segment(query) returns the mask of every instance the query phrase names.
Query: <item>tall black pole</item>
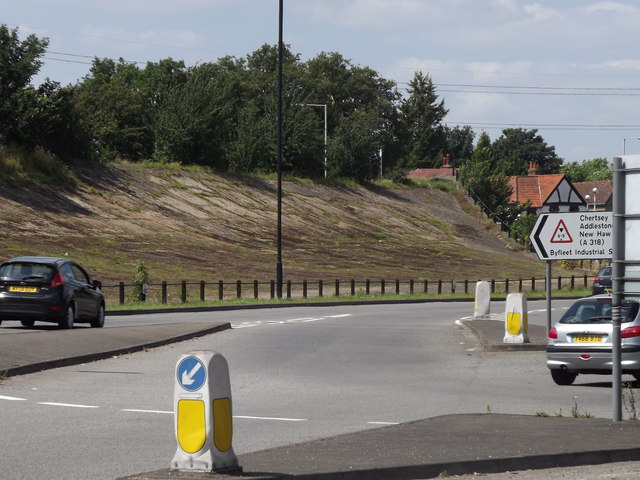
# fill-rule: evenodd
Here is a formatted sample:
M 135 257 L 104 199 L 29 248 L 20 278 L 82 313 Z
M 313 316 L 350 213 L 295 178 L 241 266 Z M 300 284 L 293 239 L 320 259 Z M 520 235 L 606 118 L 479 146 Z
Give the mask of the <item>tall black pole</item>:
M 277 216 L 277 261 L 276 268 L 277 290 L 277 297 L 282 299 L 283 289 L 282 241 L 282 126 L 283 122 L 282 115 L 282 75 L 283 53 L 283 0 L 279 0 L 279 24 L 278 47 L 278 70 L 277 107 L 278 111 L 277 120 L 277 150 Z

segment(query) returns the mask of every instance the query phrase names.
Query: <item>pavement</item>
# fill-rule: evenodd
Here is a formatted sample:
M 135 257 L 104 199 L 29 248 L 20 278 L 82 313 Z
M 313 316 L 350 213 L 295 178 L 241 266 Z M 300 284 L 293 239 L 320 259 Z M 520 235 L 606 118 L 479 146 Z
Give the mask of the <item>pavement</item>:
M 615 422 L 605 419 L 585 419 L 477 413 L 441 416 L 250 453 L 238 455 L 239 472 L 206 473 L 173 471 L 159 464 L 160 470 L 127 476 L 125 480 L 208 479 L 230 480 L 239 478 L 268 479 L 288 478 L 310 480 L 338 479 L 353 480 L 386 479 L 424 479 L 476 473 L 492 473 L 640 460 L 640 422 Z M 229 323 L 207 324 L 174 323 L 165 325 L 103 328 L 99 333 L 90 328 L 75 328 L 70 331 L 48 329 L 26 334 L 22 327 L 16 327 L 16 333 L 0 334 L 0 372 L 4 377 L 82 363 L 146 349 L 213 333 L 229 328 Z M 530 344 L 504 344 L 504 323 L 496 320 L 477 319 L 460 323 L 477 335 L 480 349 L 486 351 L 512 351 L 544 350 L 546 335 L 544 327 L 532 325 L 529 329 Z M 4 323 L 2 328 L 13 328 Z

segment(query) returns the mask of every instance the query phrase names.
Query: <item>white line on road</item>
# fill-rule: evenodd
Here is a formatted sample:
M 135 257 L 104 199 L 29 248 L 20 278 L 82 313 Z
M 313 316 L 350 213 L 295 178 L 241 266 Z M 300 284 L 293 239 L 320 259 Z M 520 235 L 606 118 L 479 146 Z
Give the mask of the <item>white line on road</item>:
M 17 401 L 26 401 L 26 399 L 22 398 L 6 396 L 0 395 L 0 400 Z
M 234 418 L 241 419 L 265 420 L 276 421 L 299 422 L 309 421 L 307 420 L 309 419 L 290 418 L 270 417 L 248 416 L 234 416 Z
M 76 408 L 80 408 L 95 409 L 100 407 L 98 406 L 85 405 L 73 404 L 64 403 L 46 402 L 39 402 L 37 403 L 41 405 L 54 406 L 69 407 Z
M 385 422 L 375 421 L 371 421 L 366 423 L 373 425 L 397 425 L 400 423 L 394 422 Z
M 336 315 L 313 317 L 307 317 L 297 318 L 282 320 L 271 320 L 250 322 L 234 323 L 231 324 L 233 329 L 243 328 L 247 328 L 265 325 L 280 325 L 302 323 L 306 323 L 320 321 L 328 319 L 332 319 L 348 317 L 354 314 L 338 314 Z
M 145 413 L 149 413 L 168 414 L 174 414 L 174 412 L 172 411 L 152 410 L 138 409 L 122 409 L 120 410 L 124 412 Z

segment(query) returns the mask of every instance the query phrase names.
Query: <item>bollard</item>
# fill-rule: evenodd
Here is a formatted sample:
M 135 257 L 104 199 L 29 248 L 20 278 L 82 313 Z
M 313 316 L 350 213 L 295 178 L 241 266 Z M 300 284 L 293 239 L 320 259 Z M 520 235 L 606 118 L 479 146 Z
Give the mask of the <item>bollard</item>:
M 174 395 L 175 415 L 175 433 L 178 445 L 177 451 L 171 463 L 171 470 L 207 472 L 224 472 L 241 470 L 232 447 L 232 408 L 228 364 L 221 354 L 208 351 L 195 351 L 181 356 L 177 362 Z
M 489 282 L 483 281 L 478 281 L 476 285 L 474 307 L 474 311 L 473 318 L 476 319 L 489 318 L 490 314 L 490 310 L 491 288 Z
M 521 293 L 512 293 L 507 296 L 505 316 L 505 335 L 503 343 L 531 343 L 527 333 L 528 327 L 528 317 L 526 296 Z

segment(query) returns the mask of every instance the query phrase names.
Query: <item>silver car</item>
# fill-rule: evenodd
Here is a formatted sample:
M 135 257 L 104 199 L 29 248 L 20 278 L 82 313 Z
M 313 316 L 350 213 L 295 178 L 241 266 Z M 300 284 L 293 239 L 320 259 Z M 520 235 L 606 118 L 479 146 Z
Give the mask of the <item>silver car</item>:
M 612 374 L 612 300 L 610 295 L 597 295 L 578 300 L 571 306 L 549 333 L 547 348 L 547 365 L 556 384 L 561 385 L 571 385 L 579 374 Z M 637 300 L 624 300 L 621 309 L 621 352 L 622 358 L 621 367 L 622 373 L 631 374 L 640 382 L 640 329 L 639 304 Z

